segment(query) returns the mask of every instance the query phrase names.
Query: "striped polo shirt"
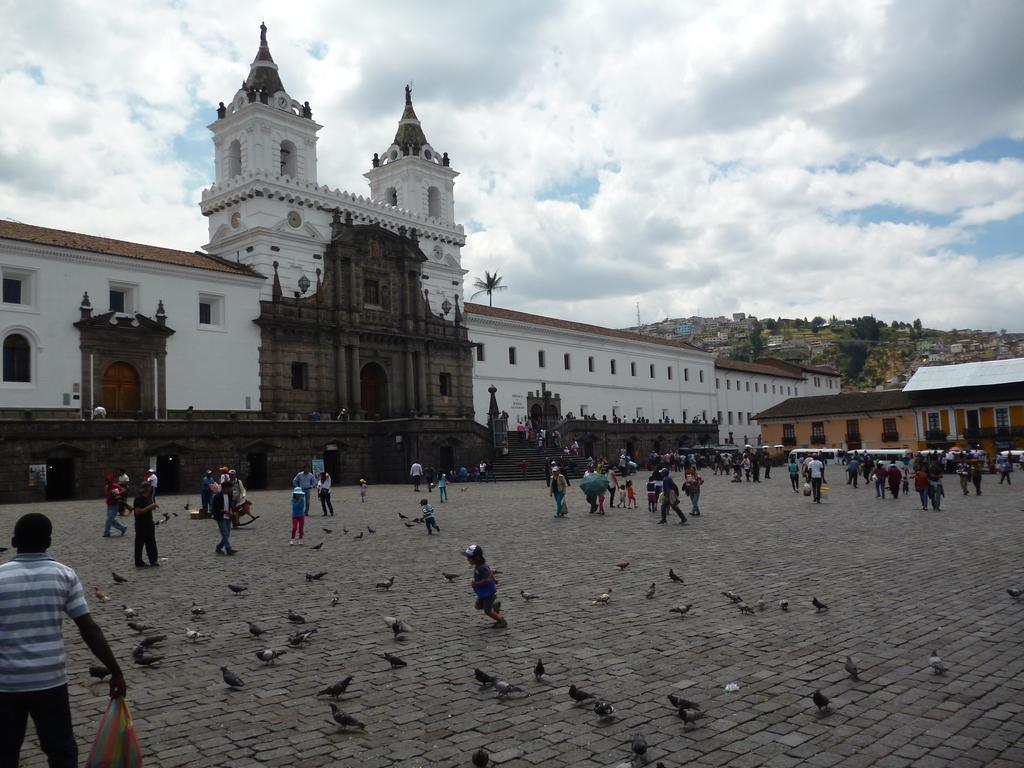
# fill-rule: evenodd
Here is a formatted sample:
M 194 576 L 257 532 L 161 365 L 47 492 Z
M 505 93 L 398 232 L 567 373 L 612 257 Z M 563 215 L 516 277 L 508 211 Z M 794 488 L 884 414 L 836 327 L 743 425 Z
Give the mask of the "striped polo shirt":
M 89 612 L 80 580 L 73 569 L 54 560 L 44 553 L 18 555 L 0 566 L 0 691 L 9 692 L 44 690 L 66 684 L 65 653 L 62 632 L 63 613 L 75 619 Z

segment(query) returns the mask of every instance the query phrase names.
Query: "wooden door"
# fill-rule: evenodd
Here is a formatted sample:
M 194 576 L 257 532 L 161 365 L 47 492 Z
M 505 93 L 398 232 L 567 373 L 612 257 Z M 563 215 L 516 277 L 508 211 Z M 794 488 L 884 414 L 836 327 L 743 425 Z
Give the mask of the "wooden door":
M 138 373 L 129 363 L 118 362 L 111 365 L 104 374 L 103 381 L 103 399 L 101 403 L 105 408 L 109 417 L 134 418 L 140 410 L 140 386 Z

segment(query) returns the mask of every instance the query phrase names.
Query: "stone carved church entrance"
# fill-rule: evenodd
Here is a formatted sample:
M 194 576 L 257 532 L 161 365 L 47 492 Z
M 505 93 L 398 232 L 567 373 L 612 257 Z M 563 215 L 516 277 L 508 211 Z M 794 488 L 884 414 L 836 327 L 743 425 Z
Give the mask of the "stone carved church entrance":
M 116 362 L 109 366 L 103 376 L 102 387 L 103 396 L 102 403 L 110 417 L 135 418 L 140 409 L 140 378 L 134 367 L 124 362 Z
M 387 375 L 383 368 L 378 363 L 369 363 L 362 368 L 360 375 L 361 393 L 361 405 L 367 419 L 373 419 L 379 417 L 385 418 L 388 416 Z

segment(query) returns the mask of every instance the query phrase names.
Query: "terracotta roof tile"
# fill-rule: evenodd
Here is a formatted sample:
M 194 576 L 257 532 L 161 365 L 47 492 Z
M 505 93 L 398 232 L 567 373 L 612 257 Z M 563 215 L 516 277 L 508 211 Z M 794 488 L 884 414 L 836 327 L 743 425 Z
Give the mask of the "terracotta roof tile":
M 755 416 L 758 421 L 781 418 L 794 418 L 859 413 L 870 411 L 886 411 L 909 410 L 913 404 L 910 396 L 899 390 L 883 390 L 885 391 L 846 393 L 831 395 L 796 397 L 788 399 L 765 410 Z
M 188 252 L 90 235 L 35 226 L 7 220 L 0 220 L 0 238 L 89 252 L 213 271 L 257 277 L 263 276 L 248 267 L 230 262 L 201 252 Z
M 589 333 L 626 340 L 660 345 L 707 353 L 703 348 L 684 341 L 644 335 L 638 333 L 570 321 L 469 302 L 464 304 L 467 315 L 476 315 L 529 323 L 584 333 Z
M 781 366 L 777 367 L 770 364 L 745 362 L 723 357 L 718 357 L 715 362 L 715 368 L 777 377 L 788 378 L 803 381 L 804 376 Z

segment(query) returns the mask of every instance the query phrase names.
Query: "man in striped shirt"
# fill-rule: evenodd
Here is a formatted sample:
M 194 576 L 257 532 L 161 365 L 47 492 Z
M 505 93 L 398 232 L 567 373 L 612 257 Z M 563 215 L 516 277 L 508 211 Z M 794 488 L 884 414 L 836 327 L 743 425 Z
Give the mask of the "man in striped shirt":
M 0 566 L 0 766 L 17 766 L 28 717 L 32 717 L 43 752 L 47 755 L 50 768 L 74 768 L 77 764 L 77 747 L 72 728 L 62 632 L 63 613 L 67 613 L 76 623 L 86 645 L 111 673 L 110 697 L 124 697 L 126 688 L 124 678 L 102 632 L 89 613 L 80 580 L 73 569 L 54 560 L 45 553 L 51 544 L 52 524 L 42 513 L 29 513 L 16 522 L 12 544 L 19 554 Z

